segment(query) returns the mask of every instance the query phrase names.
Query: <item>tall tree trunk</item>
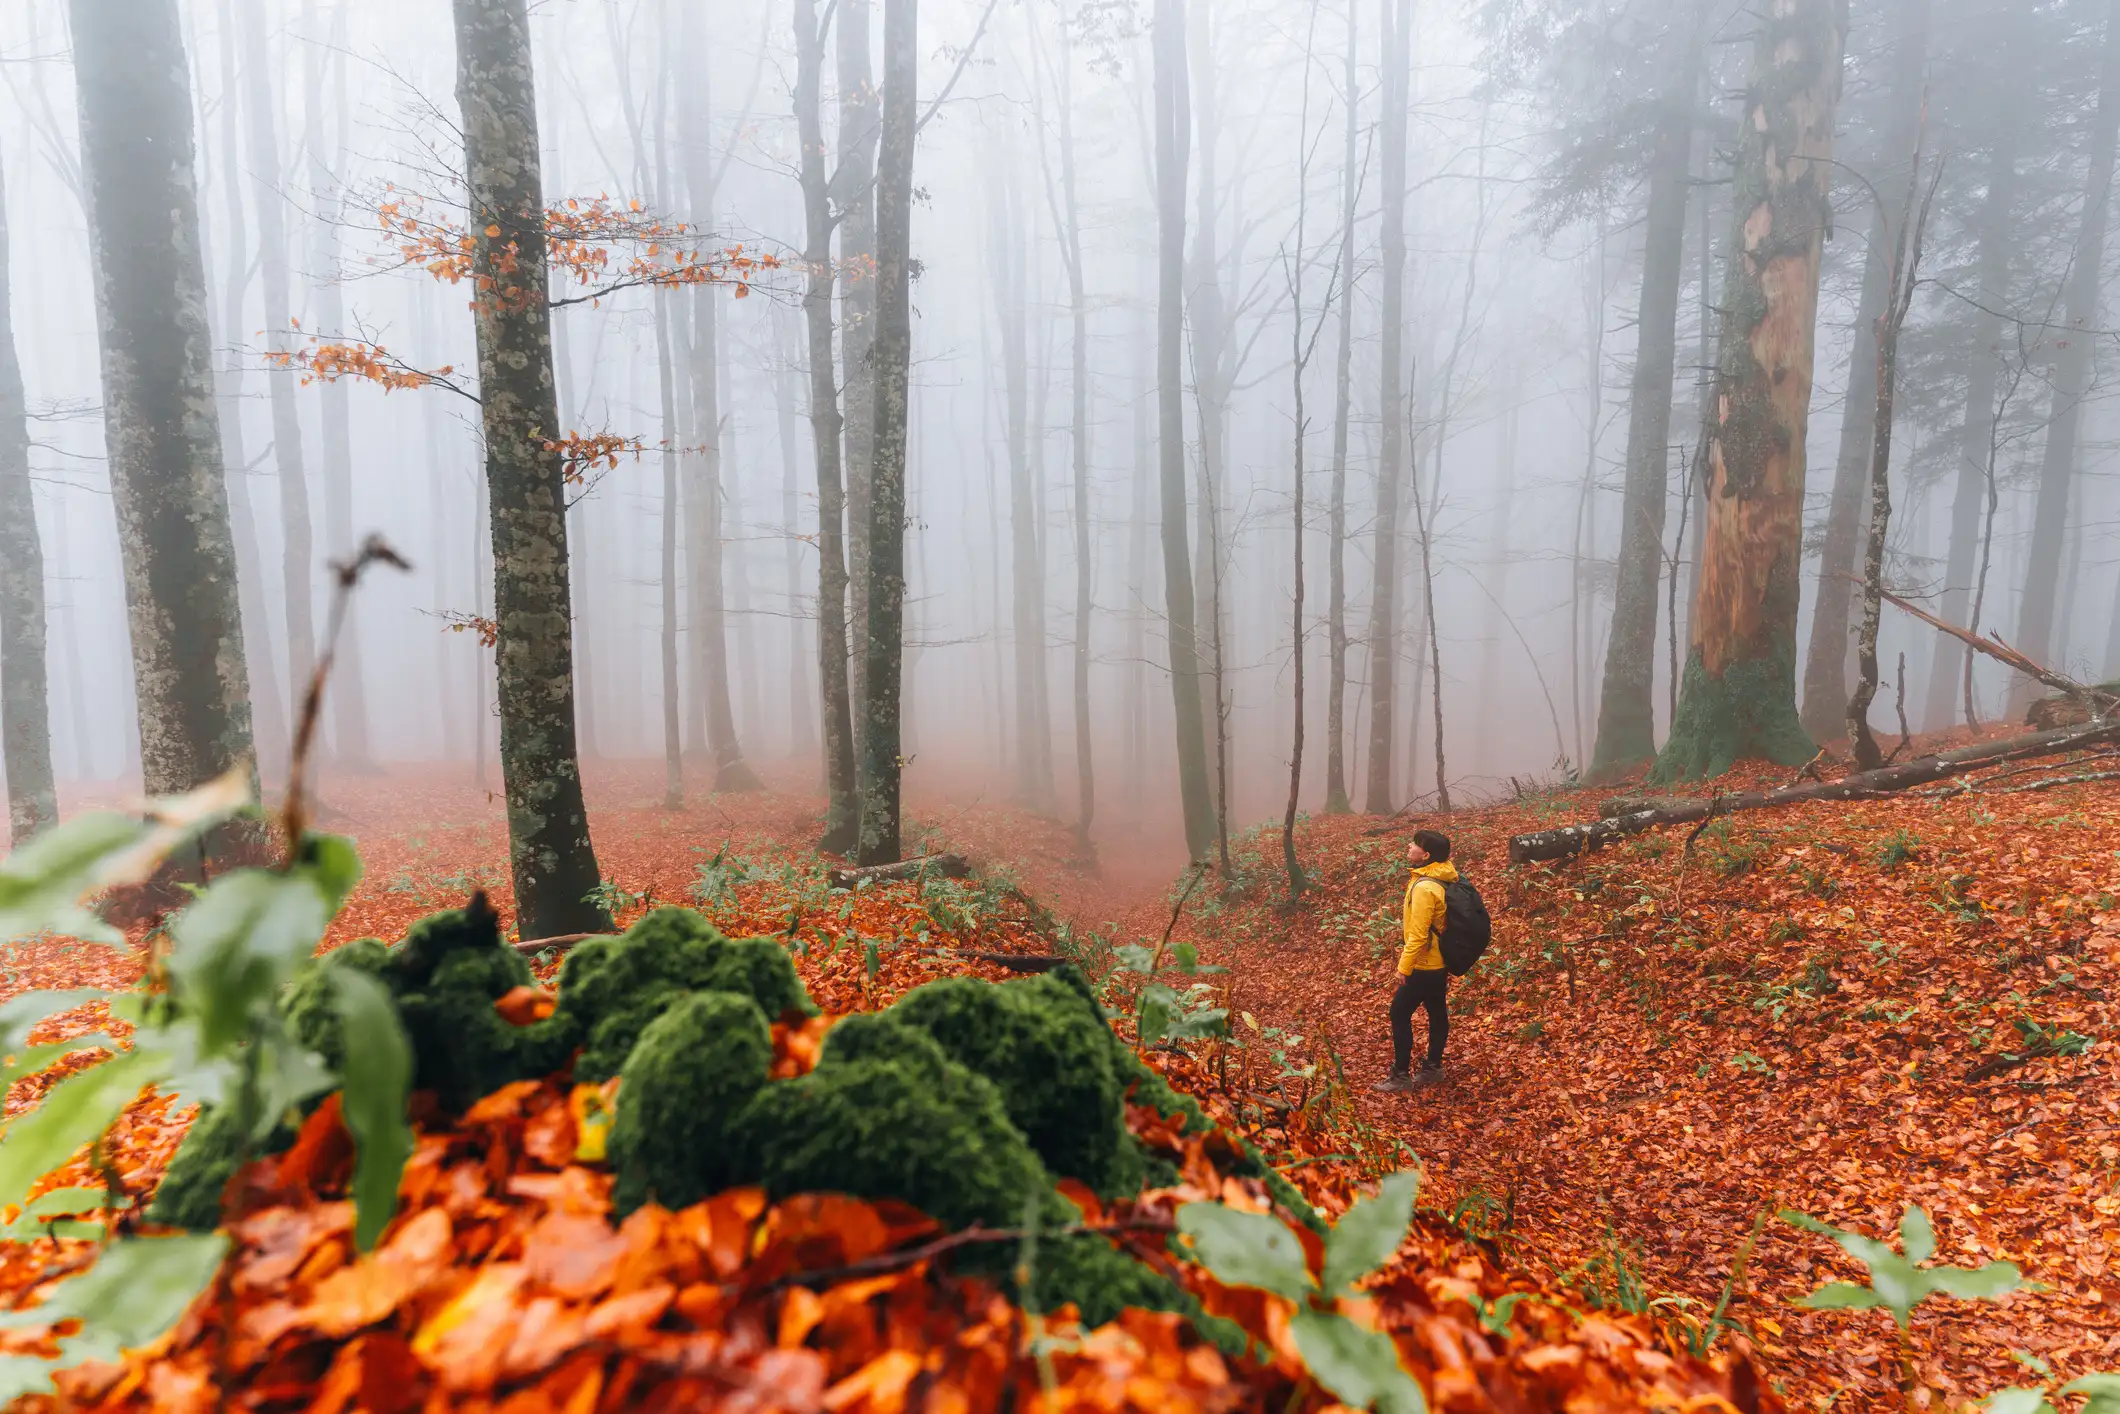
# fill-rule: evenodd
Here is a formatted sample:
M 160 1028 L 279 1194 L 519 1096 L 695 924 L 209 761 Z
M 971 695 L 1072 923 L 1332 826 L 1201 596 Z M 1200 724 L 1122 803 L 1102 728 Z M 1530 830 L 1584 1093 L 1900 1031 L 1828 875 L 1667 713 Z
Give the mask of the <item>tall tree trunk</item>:
M 1220 617 L 1225 611 L 1223 587 L 1214 580 L 1217 567 L 1226 564 L 1228 547 L 1217 542 L 1226 493 L 1230 342 L 1229 313 L 1221 281 L 1222 268 L 1217 213 L 1227 194 L 1218 176 L 1219 108 L 1211 2 L 1190 7 L 1190 69 L 1197 172 L 1193 181 L 1194 207 L 1188 300 L 1198 445 L 1194 527 L 1201 549 L 1195 565 L 1195 605 L 1210 605 L 1217 617 L 1201 627 L 1200 638 L 1208 650 L 1207 677 L 1219 680 L 1228 667 L 1219 658 L 1232 626 Z M 1211 784 L 1218 820 L 1227 814 L 1223 785 L 1227 713 L 1214 687 L 1205 700 L 1216 726 L 1217 767 Z
M 715 764 L 715 792 L 757 790 L 761 783 L 745 761 L 735 722 L 730 684 L 724 553 L 723 431 L 720 392 L 719 287 L 705 283 L 693 287 L 691 356 L 689 362 L 694 435 L 700 446 L 690 499 L 697 508 L 690 543 L 691 591 L 688 622 L 691 650 L 697 659 L 708 750 Z M 704 16 L 696 4 L 684 4 L 681 47 L 691 79 L 682 89 L 677 108 L 693 229 L 715 230 L 718 177 L 711 148 Z
M 1630 394 L 1627 456 L 1617 580 L 1592 763 L 1592 775 L 1618 776 L 1655 757 L 1655 636 L 1669 488 L 1669 448 L 1676 347 L 1676 326 L 1690 180 L 1692 94 L 1695 86 L 1689 42 L 1687 72 L 1675 76 L 1656 127 L 1650 166 L 1645 248 L 1639 299 L 1636 355 Z
M 1158 338 L 1157 370 L 1160 528 L 1180 792 L 1188 854 L 1202 859 L 1216 838 L 1214 807 L 1210 793 L 1196 607 L 1188 541 L 1184 419 L 1184 332 L 1185 200 L 1190 143 L 1184 0 L 1156 0 L 1152 24 L 1154 59 L 1155 150 L 1159 235 Z
M 1371 717 L 1364 810 L 1374 815 L 1392 812 L 1393 748 L 1397 715 L 1396 684 L 1399 500 L 1406 459 L 1404 340 L 1405 212 L 1412 11 L 1410 0 L 1381 0 L 1383 56 L 1381 287 L 1380 430 L 1373 560 L 1374 570 L 1368 641 Z
M 253 744 L 235 561 L 219 432 L 194 167 L 194 128 L 176 0 L 73 0 L 71 11 L 85 201 L 97 308 L 108 465 L 125 579 L 144 788 L 150 795 L 188 790 L 251 760 Z
M 1071 354 L 1071 409 L 1072 493 L 1075 587 L 1072 675 L 1077 790 L 1076 847 L 1084 859 L 1092 857 L 1091 829 L 1097 812 L 1091 712 L 1091 641 L 1094 576 L 1090 511 L 1090 369 L 1087 300 L 1076 162 L 1072 96 L 1072 51 L 1062 24 L 1057 89 L 1060 136 L 1060 208 L 1057 217 L 1069 290 Z
M 235 0 L 222 0 L 218 27 L 225 110 L 220 125 L 226 231 L 221 239 L 223 265 L 221 339 L 222 355 L 216 381 L 232 538 L 237 559 L 240 618 L 251 682 L 254 738 L 261 767 L 269 777 L 278 775 L 287 759 L 290 740 L 270 616 L 266 607 L 266 581 L 252 503 L 243 418 L 245 371 L 243 346 L 251 327 L 244 314 L 245 295 L 253 272 L 247 246 L 241 158 L 241 112 Z
M 1126 616 L 1125 747 L 1127 805 L 1130 818 L 1138 828 L 1146 798 L 1148 763 L 1148 732 L 1147 625 L 1153 606 L 1149 557 L 1149 535 L 1154 516 L 1156 466 L 1154 455 L 1156 404 L 1152 395 L 1156 367 L 1155 316 L 1155 269 L 1152 262 L 1145 262 L 1145 285 L 1137 311 L 1139 326 L 1136 332 L 1137 384 L 1133 399 L 1133 463 L 1126 534 L 1128 609 Z
M 1349 644 L 1346 595 L 1347 477 L 1351 416 L 1356 217 L 1362 177 L 1359 153 L 1358 11 L 1354 0 L 1350 0 L 1341 100 L 1345 113 L 1339 269 L 1346 286 L 1342 296 L 1335 365 L 1335 406 L 1328 525 L 1328 670 L 1326 732 L 1326 814 L 1342 814 L 1351 812 L 1345 755 L 1347 663 Z
M 678 409 L 671 324 L 673 316 L 670 297 L 659 294 L 653 297 L 661 421 L 661 454 L 662 488 L 660 512 L 659 581 L 660 618 L 658 639 L 665 776 L 663 809 L 676 811 L 684 808 L 683 754 L 678 636 L 679 612 L 678 575 L 679 522 L 683 511 L 680 500 L 680 469 L 683 457 L 683 436 Z
M 1523 389 L 1520 373 L 1512 369 L 1504 384 L 1508 401 L 1501 415 L 1496 462 L 1494 528 L 1488 539 L 1484 589 L 1490 605 L 1482 642 L 1478 693 L 1474 700 L 1484 719 L 1500 710 L 1500 665 L 1512 567 L 1513 515 L 1517 484 L 1519 435 Z M 1483 765 L 1491 774 L 1507 764 L 1496 750 L 1504 745 L 1499 732 L 1490 730 L 1482 734 Z
M 844 854 L 853 850 L 858 840 L 860 811 L 850 689 L 847 602 L 849 584 L 845 550 L 846 505 L 841 460 L 843 421 L 834 358 L 833 294 L 835 283 L 832 249 L 834 224 L 822 131 L 821 100 L 823 45 L 815 0 L 796 0 L 797 80 L 795 90 L 806 235 L 804 312 L 808 349 L 811 418 L 819 502 L 820 573 L 818 607 L 821 696 L 828 805 L 821 850 Z
M 910 237 L 917 98 L 917 0 L 884 0 L 884 80 L 876 194 L 876 319 L 871 349 L 875 413 L 868 528 L 868 580 L 863 717 L 859 785 L 862 807 L 857 863 L 869 865 L 898 861 L 901 853 L 901 689 L 905 587 L 904 549 L 910 358 Z
M 2099 98 L 2092 125 L 2084 203 L 2065 296 L 2066 338 L 2057 341 L 2051 415 L 2040 469 L 2015 646 L 2037 661 L 2051 660 L 2057 592 L 2078 451 L 2082 404 L 2089 385 L 2102 282 L 2109 209 L 2120 126 L 2120 0 L 2108 0 Z M 2009 712 L 2021 714 L 2036 684 L 2019 674 L 2012 679 Z
M 308 160 L 312 198 L 328 206 L 310 225 L 317 303 L 317 333 L 333 338 L 348 332 L 341 275 L 338 223 L 346 208 L 342 184 L 325 157 L 325 102 L 328 94 L 335 121 L 331 144 L 334 161 L 344 161 L 350 149 L 348 138 L 350 115 L 344 35 L 347 6 L 334 5 L 328 83 L 323 72 L 327 48 L 315 22 L 313 2 L 304 0 L 304 30 L 310 37 L 305 93 Z M 344 380 L 324 380 L 319 386 L 323 463 L 325 549 L 329 558 L 342 559 L 355 551 L 357 538 L 353 529 L 350 388 Z M 337 643 L 329 702 L 335 758 L 340 768 L 363 774 L 376 774 L 356 601 Z
M 51 746 L 46 646 L 47 629 L 43 550 L 36 519 L 29 464 L 30 441 L 22 373 L 16 350 L 8 285 L 10 266 L 8 207 L 4 178 L 0 178 L 0 759 L 4 759 L 11 840 L 16 847 L 58 820 Z
M 1890 115 L 1883 137 L 1883 168 L 1890 175 L 1878 181 L 1854 333 L 1854 344 L 1803 678 L 1801 720 L 1806 731 L 1820 742 L 1840 735 L 1847 725 L 1850 618 L 1858 547 L 1863 537 L 1877 405 L 1875 329 L 1886 304 L 1891 221 L 1904 202 L 1913 173 L 1900 167 L 1917 140 L 1925 98 L 1929 0 L 1903 0 L 1893 71 Z
M 1009 478 L 1012 654 L 1015 728 L 1015 793 L 1018 803 L 1040 814 L 1053 810 L 1053 788 L 1043 695 L 1042 661 L 1046 651 L 1044 581 L 1038 543 L 1039 494 L 1031 456 L 1032 420 L 1029 404 L 1028 319 L 1025 271 L 1029 244 L 1014 163 L 1005 158 L 997 164 L 1005 172 L 990 187 L 994 221 L 990 245 L 1000 337 Z
M 1805 439 L 1812 383 L 1819 268 L 1823 234 L 1830 219 L 1827 178 L 1843 59 L 1845 12 L 1837 0 L 1772 0 L 1758 33 L 1735 173 L 1732 229 L 1718 349 L 1715 422 L 1709 444 L 1708 521 L 1701 546 L 1704 562 L 1678 716 L 1654 774 L 1664 781 L 1716 775 L 1748 755 L 1798 765 L 1815 750 L 1797 718 L 1794 675 L 1801 555 Z
M 278 144 L 272 58 L 267 44 L 261 3 L 237 4 L 242 23 L 244 106 L 249 142 L 248 160 L 255 203 L 267 346 L 275 360 L 267 371 L 273 434 L 273 457 L 278 472 L 290 703 L 302 700 L 315 655 L 313 611 L 313 538 L 295 369 L 282 359 L 294 348 L 287 236 L 282 213 L 288 199 L 278 183 L 282 169 Z
M 816 748 L 813 685 L 805 654 L 807 646 L 802 607 L 804 599 L 800 525 L 800 480 L 798 472 L 796 411 L 800 403 L 795 354 L 784 343 L 784 362 L 774 375 L 778 439 L 782 470 L 782 505 L 786 610 L 789 617 L 788 703 L 789 747 L 792 756 L 805 756 Z M 776 327 L 785 328 L 776 318 Z
M 2007 306 L 2011 257 L 2010 216 L 2018 191 L 2015 125 L 2005 117 L 1993 136 L 1986 189 L 1975 226 L 1978 244 L 1977 271 L 1979 308 L 1974 309 L 1974 337 L 1969 341 L 1965 401 L 1960 430 L 1944 582 L 1938 612 L 1946 621 L 1979 628 L 1968 616 L 1985 507 L 2001 356 L 1997 346 L 2004 333 L 2000 311 Z M 1921 722 L 1925 729 L 1942 729 L 1954 719 L 1967 650 L 1960 640 L 1938 632 L 1935 637 Z
M 454 0 L 458 96 L 462 111 L 476 298 L 474 306 L 490 507 L 502 768 L 510 829 L 510 857 L 520 932 L 527 937 L 606 929 L 610 918 L 589 896 L 601 881 L 588 827 L 576 751 L 571 608 L 567 564 L 564 469 L 560 452 L 548 442 L 559 426 L 550 337 L 545 214 L 526 0 Z
M 870 52 L 872 0 L 838 0 L 836 59 L 839 100 L 839 162 L 831 188 L 841 204 L 841 341 L 844 461 L 852 623 L 858 635 L 867 621 L 869 490 L 874 447 L 874 370 L 871 350 L 878 310 L 876 169 L 880 126 L 879 92 L 873 76 Z M 857 641 L 852 657 L 855 745 L 858 753 L 865 725 L 858 706 L 865 698 L 866 658 Z

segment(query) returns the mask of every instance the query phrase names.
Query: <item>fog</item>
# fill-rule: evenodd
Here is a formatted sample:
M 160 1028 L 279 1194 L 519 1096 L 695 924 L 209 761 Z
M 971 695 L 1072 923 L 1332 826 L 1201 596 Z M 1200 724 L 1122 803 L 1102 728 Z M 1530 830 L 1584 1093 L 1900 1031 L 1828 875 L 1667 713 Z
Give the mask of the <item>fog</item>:
M 1589 773 L 1598 754 L 1633 475 L 1648 560 L 1648 707 L 1662 745 L 1695 633 L 1713 383 L 1741 223 L 1733 214 L 1758 29 L 1832 6 L 1719 0 L 929 0 L 918 8 L 901 746 L 909 784 L 1080 817 L 1083 746 L 1094 762 L 1096 835 L 1175 837 L 1181 816 L 1168 606 L 1167 419 L 1175 408 L 1211 787 L 1234 831 L 1280 816 L 1289 795 L 1301 623 L 1304 811 L 1326 808 L 1332 716 L 1335 521 L 1343 557 L 1344 777 L 1355 808 L 1431 807 L 1441 779 L 1455 805 Z M 50 754 L 64 790 L 142 784 L 135 636 L 113 488 L 72 25 L 86 12 L 176 12 L 189 69 L 198 226 L 257 755 L 268 781 L 284 773 L 290 717 L 331 602 L 327 561 L 379 531 L 415 568 L 363 580 L 327 707 L 323 755 L 335 771 L 436 763 L 502 780 L 494 655 L 475 622 L 496 617 L 471 285 L 437 278 L 404 222 L 465 228 L 465 137 L 452 6 L 420 0 L 17 0 L 0 10 L 0 151 L 46 627 Z M 545 204 L 611 211 L 610 264 L 553 280 L 552 362 L 563 434 L 614 439 L 564 491 L 578 753 L 585 761 L 662 759 L 668 679 L 694 794 L 736 782 L 712 722 L 719 657 L 740 757 L 778 782 L 821 784 L 820 503 L 797 116 L 797 0 L 543 0 L 528 7 Z M 1863 596 L 1883 293 L 1922 232 L 1895 369 L 1882 587 L 2084 682 L 2120 675 L 2120 492 L 2114 479 L 2109 204 L 2120 87 L 2120 8 L 2078 0 L 1871 0 L 1849 8 L 1832 131 L 1803 464 L 1794 688 L 1813 739 L 1841 755 Z M 1952 641 L 1886 603 L 1872 722 L 1882 740 L 1965 723 Z M 1179 397 L 1158 370 L 1160 268 L 1154 24 L 1182 46 L 1185 177 Z M 819 109 L 832 156 L 875 93 L 847 86 L 842 26 L 865 25 L 881 82 L 885 3 L 834 4 Z M 304 370 L 317 343 L 382 349 L 387 366 L 450 374 L 418 388 Z M 867 335 L 875 271 L 842 224 L 836 320 Z M 622 283 L 612 272 L 683 248 L 725 262 L 716 284 Z M 1389 172 L 1392 78 L 1383 25 L 1409 24 L 1403 183 Z M 2023 714 L 2023 681 L 1982 657 L 1970 699 L 1982 723 Z M 1403 216 L 1403 301 L 1388 299 L 1393 202 Z M 1654 179 L 1660 140 L 1679 144 L 1659 224 Z M 1393 552 L 1389 625 L 1377 616 L 1379 546 Z M 870 432 L 867 406 L 847 407 L 850 459 Z M 664 591 L 667 516 L 679 575 Z M 1398 524 L 1377 525 L 1387 475 Z

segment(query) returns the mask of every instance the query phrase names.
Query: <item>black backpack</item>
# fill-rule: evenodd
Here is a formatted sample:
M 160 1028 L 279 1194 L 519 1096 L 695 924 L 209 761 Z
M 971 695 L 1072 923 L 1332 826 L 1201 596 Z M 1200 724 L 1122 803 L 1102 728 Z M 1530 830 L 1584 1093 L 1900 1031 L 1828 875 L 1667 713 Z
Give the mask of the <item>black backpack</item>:
M 1442 883 L 1446 908 L 1439 945 L 1447 971 L 1453 976 L 1462 976 L 1469 972 L 1488 948 L 1492 939 L 1491 918 L 1478 889 L 1461 879 Z

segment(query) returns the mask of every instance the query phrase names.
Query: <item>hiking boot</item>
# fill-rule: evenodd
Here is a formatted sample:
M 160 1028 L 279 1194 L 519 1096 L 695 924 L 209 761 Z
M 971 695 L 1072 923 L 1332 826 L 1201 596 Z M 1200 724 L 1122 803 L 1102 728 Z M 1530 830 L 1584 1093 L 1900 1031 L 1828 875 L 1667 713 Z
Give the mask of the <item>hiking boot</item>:
M 1402 1093 L 1414 1090 L 1420 1084 L 1405 1071 L 1394 1071 L 1371 1087 L 1372 1091 L 1390 1093 Z
M 1442 1066 L 1423 1063 L 1414 1074 L 1408 1088 L 1415 1088 L 1440 1083 L 1443 1077 Z

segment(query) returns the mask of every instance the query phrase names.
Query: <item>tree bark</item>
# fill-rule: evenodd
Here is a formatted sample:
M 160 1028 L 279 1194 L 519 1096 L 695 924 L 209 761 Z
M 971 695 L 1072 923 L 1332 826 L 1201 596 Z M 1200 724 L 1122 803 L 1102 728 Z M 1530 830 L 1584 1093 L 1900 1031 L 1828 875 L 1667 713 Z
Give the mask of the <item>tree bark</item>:
M 2006 117 L 1993 137 L 1987 183 L 1976 228 L 1979 309 L 1974 310 L 1974 338 L 1970 341 L 1965 403 L 1959 439 L 1944 582 L 1938 613 L 1947 622 L 1967 623 L 1986 503 L 2000 364 L 1997 342 L 2004 336 L 2000 313 L 2007 304 L 2011 255 L 2010 218 L 2018 190 L 2016 167 L 2016 128 Z M 1922 723 L 1927 730 L 1945 727 L 1954 719 L 1967 650 L 1958 640 L 1938 633 L 1930 663 Z
M 225 94 L 220 130 L 226 229 L 221 238 L 223 275 L 220 337 L 223 353 L 216 381 L 232 539 L 237 561 L 240 616 L 248 663 L 255 666 L 251 676 L 254 742 L 262 770 L 275 775 L 286 762 L 290 740 L 265 592 L 266 581 L 253 512 L 243 418 L 245 372 L 243 346 L 246 336 L 245 295 L 252 273 L 246 238 L 241 151 L 240 69 L 236 41 L 238 27 L 233 0 L 222 0 L 219 21 L 219 55 Z
M 874 373 L 872 349 L 878 312 L 877 166 L 880 125 L 879 91 L 873 76 L 870 53 L 872 0 L 838 0 L 836 61 L 839 102 L 839 160 L 831 188 L 839 201 L 841 222 L 840 327 L 847 534 L 850 569 L 851 620 L 858 635 L 867 621 L 870 475 L 874 452 Z M 851 663 L 856 753 L 866 726 L 859 706 L 865 699 L 866 656 L 856 642 Z
M 1928 32 L 1929 0 L 1906 0 L 1901 9 L 1901 26 L 1893 68 L 1890 116 L 1883 135 L 1884 170 L 1890 175 L 1874 184 L 1880 201 L 1874 204 L 1828 516 L 1803 675 L 1801 721 L 1814 740 L 1831 740 L 1847 728 L 1849 624 L 1858 547 L 1863 538 L 1878 393 L 1873 335 L 1888 298 L 1891 215 L 1903 204 L 1914 174 L 1900 165 L 1916 143 L 1924 103 Z
M 832 252 L 834 218 L 826 169 L 821 110 L 823 47 L 815 0 L 796 0 L 797 80 L 795 90 L 806 235 L 804 312 L 808 347 L 810 407 L 819 501 L 819 661 L 828 807 L 820 849 L 845 854 L 857 843 L 860 811 L 850 689 L 845 530 L 847 511 L 841 464 L 843 421 L 835 373 L 833 303 L 835 280 Z
M 786 609 L 789 616 L 788 701 L 789 744 L 792 755 L 807 756 L 817 745 L 814 717 L 815 692 L 805 654 L 808 647 L 804 626 L 800 480 L 798 473 L 796 411 L 800 401 L 793 350 L 788 351 L 774 378 L 779 451 L 782 465 L 782 504 Z M 784 311 L 776 313 L 776 327 L 786 327 L 779 322 Z
M 910 356 L 910 237 L 917 98 L 917 0 L 884 0 L 884 87 L 876 192 L 876 319 L 871 352 L 875 413 L 869 501 L 867 615 L 859 788 L 863 808 L 855 861 L 863 866 L 896 862 L 901 856 L 901 704 L 905 583 L 904 552 Z
M 125 578 L 144 787 L 150 795 L 185 791 L 252 759 L 250 704 L 213 370 L 194 166 L 194 131 L 179 18 L 174 0 L 72 0 L 71 9 L 83 174 L 97 308 L 109 473 Z
M 1358 8 L 1350 3 L 1341 100 L 1345 114 L 1339 267 L 1345 287 L 1342 296 L 1335 364 L 1335 406 L 1328 522 L 1328 645 L 1326 735 L 1326 814 L 1351 813 L 1345 755 L 1348 636 L 1346 595 L 1347 475 L 1351 415 L 1356 221 L 1361 181 L 1359 139 Z
M 1805 438 L 1810 401 L 1821 245 L 1830 216 L 1827 177 L 1843 59 L 1845 14 L 1838 0 L 1772 0 L 1758 33 L 1735 174 L 1731 251 L 1722 306 L 1702 574 L 1678 716 L 1654 773 L 1663 781 L 1715 775 L 1747 755 L 1798 764 L 1816 751 L 1796 716 L 1794 666 L 1801 552 Z
M 2065 295 L 2066 337 L 2057 341 L 2051 413 L 2038 481 L 2015 646 L 2037 660 L 2054 657 L 2053 631 L 2060 571 L 2076 466 L 2083 401 L 2089 385 L 2098 319 L 2110 201 L 2120 129 L 2120 0 L 2108 0 L 2100 91 L 2092 126 L 2084 202 Z M 2029 702 L 2030 690 L 2021 680 L 2012 683 L 2009 714 L 2019 716 Z
M 271 81 L 273 69 L 260 3 L 238 3 L 235 8 L 242 17 L 244 106 L 249 142 L 248 162 L 254 199 L 267 348 L 274 360 L 266 371 L 273 433 L 273 456 L 278 475 L 289 702 L 301 702 L 315 658 L 313 599 L 313 538 L 295 369 L 283 359 L 296 347 L 291 311 L 288 241 L 282 212 L 287 199 L 278 182 L 281 167 L 276 118 L 278 100 Z
M 1374 571 L 1368 640 L 1371 715 L 1364 811 L 1387 815 L 1393 811 L 1392 771 L 1396 702 L 1399 499 L 1406 458 L 1404 341 L 1405 215 L 1412 9 L 1410 0 L 1381 0 L 1383 73 L 1381 272 L 1381 418 L 1373 555 Z
M 560 452 L 548 442 L 560 434 L 550 339 L 545 213 L 526 0 L 454 0 L 458 97 L 462 110 L 476 297 L 474 307 L 490 507 L 502 768 L 510 831 L 510 858 L 520 932 L 535 936 L 607 928 L 609 917 L 588 897 L 601 881 L 588 827 L 576 749 L 571 604 L 568 576 L 564 470 Z
M 1676 349 L 1676 327 L 1686 218 L 1690 192 L 1691 96 L 1696 82 L 1689 70 L 1675 77 L 1656 127 L 1649 176 L 1645 248 L 1639 299 L 1636 356 L 1632 379 L 1617 581 L 1591 768 L 1593 776 L 1608 777 L 1625 773 L 1655 756 L 1655 637 L 1669 489 L 1669 450 Z
M 665 774 L 663 808 L 674 811 L 684 808 L 682 732 L 680 702 L 678 561 L 683 431 L 677 404 L 671 324 L 674 315 L 668 295 L 653 296 L 662 435 L 659 582 L 660 620 L 658 637 Z
M 328 94 L 336 118 L 332 152 L 342 162 L 349 151 L 348 126 L 350 119 L 344 36 L 345 5 L 335 6 L 328 84 L 323 73 L 326 49 L 314 23 L 314 6 L 305 0 L 304 12 L 311 56 L 305 87 L 308 163 L 313 199 L 324 203 L 341 183 L 325 159 L 325 101 Z M 336 378 L 319 384 L 326 556 L 337 561 L 358 548 L 353 522 L 350 387 Z M 341 768 L 365 775 L 376 775 L 360 634 L 357 627 L 358 601 L 352 601 L 337 644 L 328 702 L 335 760 Z M 340 264 L 338 222 L 346 207 L 342 196 L 309 224 L 316 282 L 318 333 L 334 338 L 348 332 Z
M 17 355 L 8 286 L 10 263 L 8 208 L 4 179 L 0 177 L 0 759 L 4 759 L 11 842 L 17 847 L 58 820 L 52 757 L 47 676 L 47 627 L 43 552 L 35 512 L 29 462 L 30 440 L 22 374 Z
M 1216 839 L 1214 809 L 1210 794 L 1196 608 L 1188 533 L 1184 420 L 1184 331 L 1185 201 L 1190 143 L 1184 0 L 1155 0 L 1153 18 L 1155 145 L 1159 247 L 1157 376 L 1159 457 L 1159 512 L 1180 795 L 1189 857 L 1203 858 Z

